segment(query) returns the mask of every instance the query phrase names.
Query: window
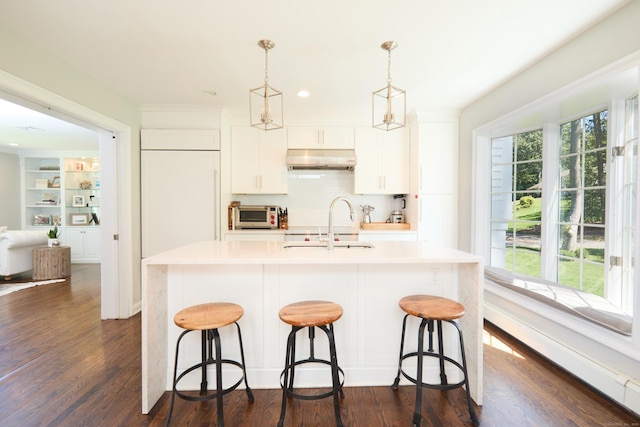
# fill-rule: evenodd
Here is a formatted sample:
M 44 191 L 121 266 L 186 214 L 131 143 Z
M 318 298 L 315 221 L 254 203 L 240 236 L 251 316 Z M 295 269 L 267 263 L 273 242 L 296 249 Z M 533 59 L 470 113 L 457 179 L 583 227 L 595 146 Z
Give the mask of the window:
M 638 95 L 613 105 L 559 124 L 545 123 L 541 129 L 492 138 L 490 146 L 491 164 L 489 265 L 510 271 L 559 283 L 605 298 L 629 315 L 633 314 L 634 282 L 636 191 L 638 136 Z M 611 123 L 616 123 L 614 132 L 609 129 Z
M 491 230 L 491 264 L 508 270 L 537 277 L 541 276 L 541 223 L 542 195 L 542 129 L 491 140 L 492 164 L 491 195 L 492 207 Z
M 605 233 L 607 146 L 607 110 L 561 124 L 560 164 L 559 175 L 560 186 L 557 193 L 559 210 L 558 231 L 557 282 L 604 297 L 604 279 Z

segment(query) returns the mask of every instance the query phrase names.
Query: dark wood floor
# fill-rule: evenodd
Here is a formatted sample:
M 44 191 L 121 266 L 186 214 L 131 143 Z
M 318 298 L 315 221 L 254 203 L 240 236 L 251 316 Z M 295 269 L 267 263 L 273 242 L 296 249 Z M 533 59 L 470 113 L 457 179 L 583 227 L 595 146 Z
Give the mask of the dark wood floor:
M 169 393 L 165 394 L 149 415 L 141 415 L 140 339 L 140 315 L 126 320 L 100 321 L 99 265 L 74 265 L 72 279 L 64 283 L 41 286 L 16 292 L 0 298 L 0 426 L 163 426 L 169 403 Z M 486 327 L 484 403 L 478 412 L 482 426 L 640 426 L 640 418 L 618 406 L 488 323 Z M 410 426 L 414 403 L 414 389 L 402 386 L 396 393 L 389 387 L 346 388 L 342 408 L 343 421 L 349 426 Z M 255 390 L 255 403 L 248 404 L 244 391 L 236 390 L 225 397 L 225 419 L 228 426 L 276 426 L 279 415 L 280 390 Z M 422 426 L 459 426 L 470 425 L 462 391 L 436 392 L 425 390 Z M 285 426 L 334 426 L 330 399 L 312 402 L 292 402 L 287 415 Z M 173 421 L 175 426 L 196 426 L 215 425 L 215 402 L 201 404 L 177 401 Z

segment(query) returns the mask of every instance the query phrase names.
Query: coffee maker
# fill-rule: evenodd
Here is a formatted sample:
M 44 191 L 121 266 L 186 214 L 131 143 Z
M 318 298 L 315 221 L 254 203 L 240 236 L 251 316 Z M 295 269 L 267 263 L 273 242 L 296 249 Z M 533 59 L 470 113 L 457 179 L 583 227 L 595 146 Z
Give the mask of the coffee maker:
M 391 213 L 387 221 L 387 222 L 392 223 L 405 223 L 404 212 L 405 207 L 406 209 L 406 195 L 402 194 L 394 195 L 394 209 Z

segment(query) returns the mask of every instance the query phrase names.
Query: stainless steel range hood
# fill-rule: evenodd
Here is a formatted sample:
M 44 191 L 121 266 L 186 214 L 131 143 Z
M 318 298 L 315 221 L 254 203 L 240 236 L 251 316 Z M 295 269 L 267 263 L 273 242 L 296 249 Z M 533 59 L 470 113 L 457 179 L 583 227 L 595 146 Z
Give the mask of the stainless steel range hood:
M 289 149 L 287 152 L 287 165 L 289 170 L 298 169 L 323 169 L 346 170 L 353 170 L 356 164 L 356 157 L 355 150 L 351 149 Z

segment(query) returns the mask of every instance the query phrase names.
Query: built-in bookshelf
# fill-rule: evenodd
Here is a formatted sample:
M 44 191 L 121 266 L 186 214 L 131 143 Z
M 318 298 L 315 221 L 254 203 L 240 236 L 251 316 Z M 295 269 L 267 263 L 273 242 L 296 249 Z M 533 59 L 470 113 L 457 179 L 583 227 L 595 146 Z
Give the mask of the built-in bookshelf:
M 100 232 L 99 228 L 101 215 L 100 204 L 100 164 L 97 157 L 34 157 L 22 157 L 23 175 L 22 179 L 23 197 L 23 229 L 41 229 L 45 233 L 54 227 L 58 227 L 59 237 L 62 244 L 72 246 L 72 261 L 87 262 L 100 262 Z

